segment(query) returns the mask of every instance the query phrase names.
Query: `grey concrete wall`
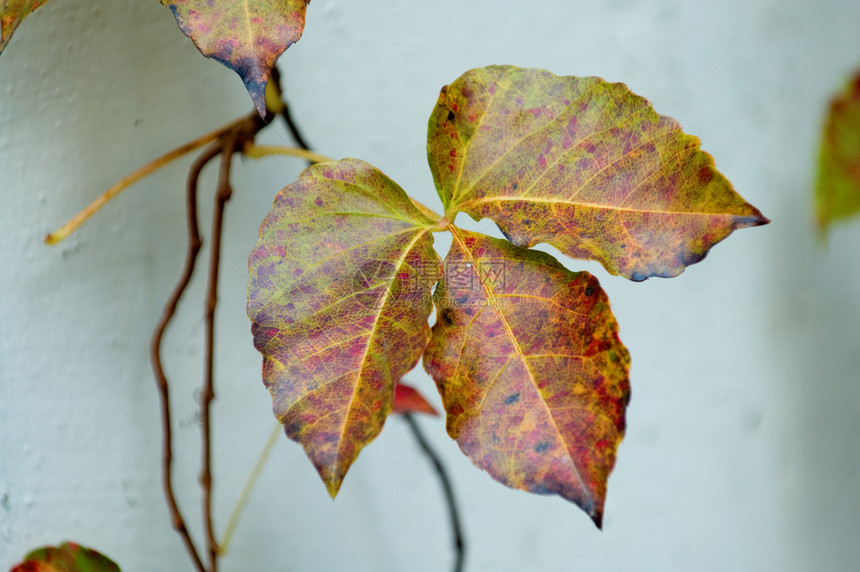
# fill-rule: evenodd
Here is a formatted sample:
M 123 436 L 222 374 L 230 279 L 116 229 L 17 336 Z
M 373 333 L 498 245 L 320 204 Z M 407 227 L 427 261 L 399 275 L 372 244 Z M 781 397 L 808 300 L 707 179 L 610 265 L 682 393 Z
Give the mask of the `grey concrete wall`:
M 372 162 L 427 205 L 438 205 L 425 156 L 426 122 L 441 87 L 471 67 L 495 63 L 540 67 L 565 75 L 597 75 L 627 84 L 698 137 L 742 195 L 774 220 L 768 227 L 738 232 L 679 278 L 636 284 L 608 275 L 595 264 L 567 261 L 568 267 L 593 271 L 608 292 L 633 360 L 628 430 L 611 481 L 603 533 L 579 510 L 565 501 L 508 490 L 474 468 L 445 434 L 442 420 L 419 420 L 450 466 L 463 510 L 471 571 L 852 571 L 860 557 L 860 221 L 835 229 L 826 245 L 814 233 L 811 194 L 818 135 L 827 98 L 860 62 L 860 3 L 848 1 L 558 1 L 503 3 L 486 0 L 378 1 L 313 0 L 304 38 L 281 59 L 287 95 L 312 145 L 332 157 L 354 156 Z M 182 266 L 184 242 L 183 187 L 188 161 L 177 163 L 127 191 L 68 241 L 50 249 L 40 239 L 120 177 L 161 153 L 250 110 L 250 102 L 233 73 L 200 56 L 158 2 L 57 0 L 25 20 L 0 62 L 0 568 L 38 545 L 72 539 L 102 550 L 129 570 L 190 570 L 161 496 L 158 404 L 147 357 L 150 332 Z M 346 570 L 437 571 L 449 568 L 448 528 L 438 485 L 400 419 L 393 419 L 353 467 L 333 503 L 298 445 L 282 439 L 251 498 L 223 570 Z M 269 158 L 238 165 L 227 220 L 218 324 L 215 423 L 216 528 L 223 531 L 231 508 L 274 423 L 244 311 L 248 253 L 275 192 L 296 178 L 302 163 L 284 158 Z M 196 538 L 200 540 L 195 391 L 201 382 L 203 274 L 199 275 L 167 337 L 166 364 L 174 383 L 178 493 Z M 417 371 L 409 377 L 439 404 L 430 379 Z M 211 191 L 203 192 L 201 221 L 208 222 Z M 272 131 L 264 141 L 282 143 L 285 133 Z M 203 189 L 214 187 L 214 171 L 205 172 Z

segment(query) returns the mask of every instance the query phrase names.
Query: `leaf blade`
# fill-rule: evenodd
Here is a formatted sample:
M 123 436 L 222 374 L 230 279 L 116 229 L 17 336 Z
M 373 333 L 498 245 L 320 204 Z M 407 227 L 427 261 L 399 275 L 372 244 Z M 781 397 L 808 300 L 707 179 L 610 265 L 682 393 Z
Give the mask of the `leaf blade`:
M 399 187 L 371 165 L 352 159 L 315 165 L 305 170 L 298 181 L 281 191 L 261 227 L 260 239 L 251 255 L 248 306 L 256 348 L 264 355 L 263 378 L 272 396 L 275 415 L 283 423 L 288 437 L 301 443 L 333 497 L 337 493 L 345 475 L 363 447 L 377 436 L 393 405 L 395 383 L 416 364 L 429 338 L 430 289 L 440 274 L 438 257 L 433 249 L 430 228 L 435 223 L 415 208 Z
M 428 132 L 428 160 L 449 221 L 458 212 L 465 212 L 477 220 L 491 217 L 514 244 L 526 247 L 545 241 L 572 257 L 598 260 L 609 272 L 640 281 L 652 276 L 673 277 L 704 257 L 709 249 L 736 229 L 768 222 L 755 207 L 746 203 L 715 168 L 712 156 L 699 149 L 699 139 L 685 134 L 675 120 L 657 114 L 647 101 L 620 84 L 610 84 L 598 78 L 560 77 L 545 71 L 504 66 L 492 66 L 469 71 L 443 90 L 430 118 Z
M 608 476 L 614 465 L 616 449 L 624 433 L 624 412 L 629 396 L 629 355 L 617 336 L 617 325 L 598 281 L 587 273 L 570 273 L 548 254 L 519 248 L 508 242 L 456 229 L 455 239 L 445 262 L 445 275 L 435 294 L 438 314 L 424 358 L 424 367 L 437 383 L 446 411 L 448 432 L 474 464 L 508 487 L 544 494 L 557 494 L 581 507 L 600 527 Z
M 245 0 L 238 2 L 231 0 L 160 0 L 162 4 L 171 9 L 181 30 L 191 39 L 202 54 L 223 64 L 237 73 L 245 85 L 260 115 L 265 117 L 265 87 L 272 70 L 279 56 L 301 37 L 304 27 L 306 10 L 309 0 Z
M 12 35 L 25 17 L 38 8 L 47 3 L 48 0 L 0 0 L 0 53 L 2 53 L 11 38 Z
M 10 572 L 120 572 L 120 568 L 113 561 L 96 551 L 71 542 L 66 542 L 57 547 L 49 546 L 37 549 L 29 553 L 22 562 L 12 568 Z
M 860 70 L 838 95 L 831 101 L 822 135 L 819 153 L 818 170 L 815 194 L 818 223 L 821 230 L 827 230 L 832 222 L 851 217 L 860 211 Z

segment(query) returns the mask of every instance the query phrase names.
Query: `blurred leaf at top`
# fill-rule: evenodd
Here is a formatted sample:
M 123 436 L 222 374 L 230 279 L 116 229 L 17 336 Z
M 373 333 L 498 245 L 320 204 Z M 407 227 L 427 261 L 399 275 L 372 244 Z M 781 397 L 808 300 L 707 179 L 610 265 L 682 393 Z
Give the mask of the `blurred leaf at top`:
M 657 114 L 648 101 L 632 93 L 623 83 L 609 83 L 594 77 L 561 77 L 544 70 L 498 65 L 469 71 L 442 90 L 428 125 L 428 160 L 449 221 L 459 212 L 494 220 L 512 243 L 526 248 L 545 241 L 573 258 L 598 260 L 609 271 L 638 281 L 654 276 L 670 277 L 680 274 L 685 267 L 702 259 L 711 247 L 736 229 L 768 223 L 761 213 L 736 193 L 727 179 L 715 169 L 713 157 L 699 149 L 700 139 L 684 133 L 676 120 Z
M 160 0 L 162 4 L 171 9 L 180 28 L 194 43 L 204 56 L 215 59 L 236 72 L 242 79 L 259 113 L 265 115 L 265 86 L 278 57 L 301 37 L 304 28 L 306 8 L 310 0 Z
M 119 566 L 105 556 L 96 551 L 71 542 L 67 542 L 57 547 L 43 547 L 28 554 L 22 562 L 12 568 L 10 572 L 120 572 Z
M 0 0 L 0 54 L 8 43 L 12 35 L 20 23 L 27 15 L 46 3 L 49 0 Z
M 818 224 L 822 230 L 826 230 L 831 222 L 850 217 L 860 210 L 860 70 L 831 102 L 828 115 L 824 127 L 819 155 L 817 182 L 816 187 L 816 204 Z

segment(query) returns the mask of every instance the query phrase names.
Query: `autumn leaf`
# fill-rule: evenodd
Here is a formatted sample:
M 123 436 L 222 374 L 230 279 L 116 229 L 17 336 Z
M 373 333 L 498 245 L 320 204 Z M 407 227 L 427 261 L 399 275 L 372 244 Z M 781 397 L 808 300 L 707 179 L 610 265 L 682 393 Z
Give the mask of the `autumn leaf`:
M 289 438 L 301 443 L 333 497 L 347 471 L 363 447 L 378 435 L 392 407 L 395 383 L 417 363 L 429 339 L 430 289 L 440 276 L 440 265 L 429 229 L 436 223 L 414 207 L 402 189 L 371 165 L 352 158 L 336 162 L 320 163 L 305 170 L 298 181 L 281 191 L 263 222 L 258 243 L 251 254 L 248 310 L 256 347 L 263 355 L 263 379 L 273 398 L 273 409 Z
M 265 86 L 278 57 L 301 37 L 304 28 L 306 8 L 310 0 L 160 0 L 162 4 L 171 9 L 180 28 L 194 43 L 204 56 L 215 59 L 236 72 L 242 79 L 260 115 L 265 117 Z
M 447 430 L 474 464 L 508 487 L 544 494 L 557 494 L 581 507 L 600 527 L 608 479 L 625 426 L 624 413 L 629 397 L 629 354 L 620 341 L 607 298 L 595 278 L 585 272 L 572 273 L 547 254 L 518 247 L 501 240 L 453 228 L 454 241 L 445 261 L 445 275 L 434 295 L 438 316 L 424 358 L 424 367 L 437 383 L 447 414 Z
M 29 14 L 41 6 L 47 3 L 48 0 L 0 0 L 0 54 L 4 50 L 14 32 L 22 20 Z
M 428 157 L 438 192 L 445 206 L 448 220 L 462 210 L 477 220 L 485 216 L 495 221 L 513 244 L 526 247 L 542 242 L 552 244 L 571 257 L 599 260 L 609 272 L 640 281 L 653 276 L 671 277 L 680 274 L 687 265 L 700 261 L 711 247 L 738 228 L 767 224 L 768 220 L 738 195 L 725 177 L 716 170 L 711 156 L 699 149 L 700 140 L 684 133 L 676 120 L 657 114 L 647 100 L 630 92 L 626 85 L 608 83 L 598 78 L 559 77 L 547 71 L 506 66 L 494 66 L 468 71 L 443 90 L 429 120 Z
M 67 542 L 57 547 L 46 547 L 38 549 L 30 553 L 25 557 L 24 561 L 12 568 L 10 572 L 120 572 L 120 568 L 108 558 L 93 550 L 71 542 Z
M 422 413 L 438 417 L 438 413 L 433 407 L 417 390 L 408 385 L 398 382 L 395 387 L 395 391 L 392 412 L 401 414 L 410 413 Z
M 816 203 L 819 226 L 825 230 L 832 221 L 849 217 L 860 211 L 860 72 L 858 72 L 841 93 L 831 102 L 823 133 L 820 151 L 816 191 Z

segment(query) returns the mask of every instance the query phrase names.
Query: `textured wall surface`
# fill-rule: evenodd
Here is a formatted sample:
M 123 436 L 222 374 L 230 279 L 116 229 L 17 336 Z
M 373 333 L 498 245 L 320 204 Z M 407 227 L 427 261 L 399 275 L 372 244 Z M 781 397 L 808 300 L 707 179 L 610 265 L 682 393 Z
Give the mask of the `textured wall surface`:
M 288 97 L 312 145 L 330 157 L 354 156 L 372 162 L 427 205 L 438 205 L 424 152 L 426 123 L 440 87 L 471 67 L 501 62 L 625 82 L 698 137 L 739 191 L 774 221 L 767 227 L 739 232 L 678 278 L 636 284 L 608 275 L 595 264 L 567 261 L 568 267 L 593 271 L 608 292 L 633 361 L 628 431 L 612 476 L 603 533 L 580 510 L 562 500 L 509 490 L 474 468 L 445 434 L 442 420 L 420 420 L 452 471 L 468 535 L 468 570 L 856 571 L 860 551 L 860 220 L 836 229 L 825 243 L 815 235 L 810 199 L 817 139 L 827 98 L 860 62 L 860 3 L 853 1 L 552 1 L 506 4 L 489 0 L 383 1 L 313 0 L 304 38 L 280 60 Z M 65 243 L 47 248 L 40 239 L 120 177 L 166 150 L 248 111 L 251 103 L 233 72 L 200 57 L 159 2 L 66 0 L 51 3 L 24 21 L 0 62 L 0 569 L 36 546 L 71 539 L 100 549 L 129 570 L 190 570 L 161 495 L 158 403 L 147 356 L 150 333 L 182 266 L 184 242 L 183 186 L 188 160 L 174 164 L 126 192 Z M 326 570 L 440 571 L 449 567 L 449 534 L 439 486 L 401 420 L 393 418 L 352 469 L 334 503 L 298 446 L 282 438 L 251 499 L 222 569 L 297 571 Z M 275 192 L 295 178 L 303 165 L 285 157 L 238 164 L 227 218 L 217 341 L 215 427 L 216 527 L 221 530 L 274 422 L 244 310 L 248 253 Z M 202 377 L 203 275 L 199 274 L 166 340 L 166 366 L 174 384 L 178 494 L 196 538 L 200 539 L 195 393 Z M 201 221 L 208 223 L 215 169 L 204 172 Z M 438 403 L 432 383 L 421 371 L 410 378 Z M 270 144 L 287 137 L 282 130 L 265 135 Z M 465 221 L 475 231 L 490 225 Z

